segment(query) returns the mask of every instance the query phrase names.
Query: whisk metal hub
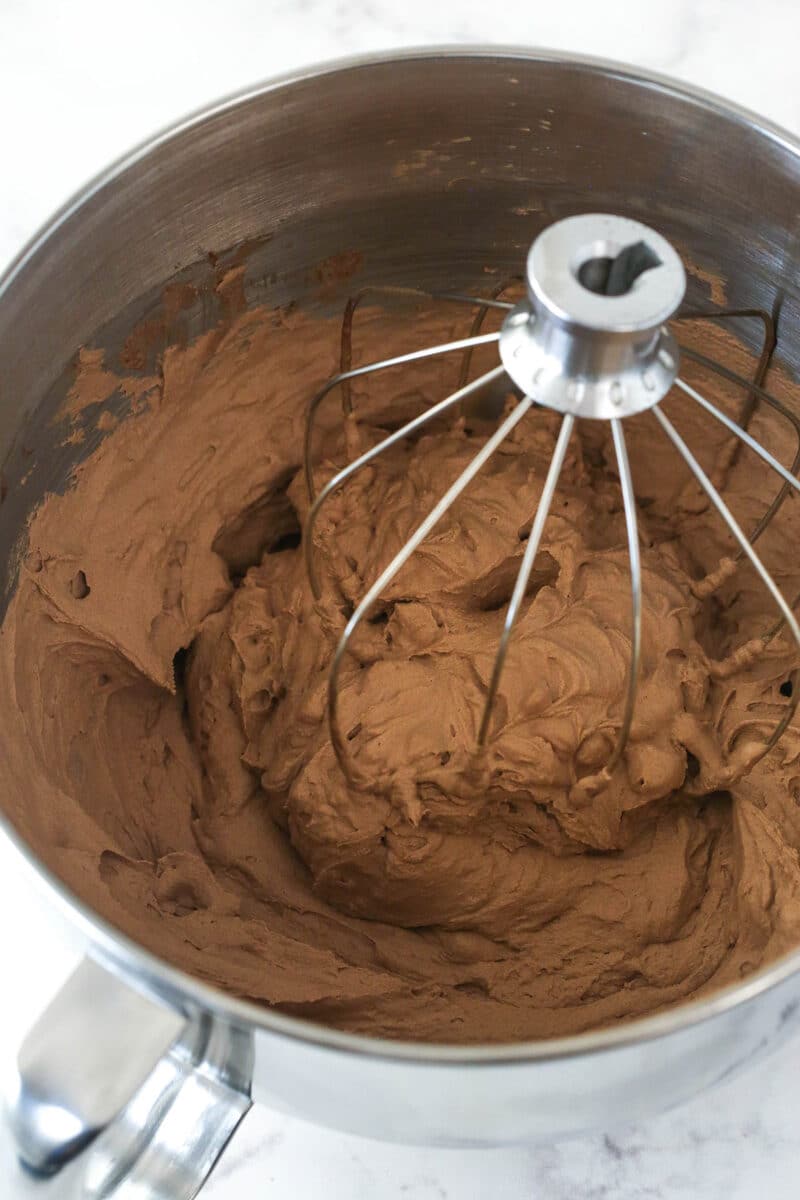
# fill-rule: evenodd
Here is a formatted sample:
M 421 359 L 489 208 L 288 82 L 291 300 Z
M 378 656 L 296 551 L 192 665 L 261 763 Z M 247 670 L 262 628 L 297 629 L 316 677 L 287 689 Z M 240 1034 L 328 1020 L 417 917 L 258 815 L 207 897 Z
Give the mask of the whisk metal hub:
M 686 283 L 682 262 L 666 238 L 636 220 L 605 214 L 590 214 L 565 219 L 547 228 L 534 242 L 527 260 L 527 299 L 514 308 L 504 322 L 499 343 L 500 357 L 510 378 L 525 394 L 534 394 L 538 403 L 565 414 L 598 419 L 622 418 L 649 409 L 661 400 L 677 378 L 679 349 L 663 323 L 672 317 L 683 299 Z

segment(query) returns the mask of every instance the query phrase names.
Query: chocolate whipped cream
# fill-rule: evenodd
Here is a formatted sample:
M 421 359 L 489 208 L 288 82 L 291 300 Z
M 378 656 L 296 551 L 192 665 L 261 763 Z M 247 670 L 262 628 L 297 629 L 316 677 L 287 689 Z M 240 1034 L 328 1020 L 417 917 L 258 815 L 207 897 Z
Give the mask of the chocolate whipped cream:
M 341 674 L 341 715 L 359 784 L 348 784 L 332 751 L 326 721 L 327 674 L 345 620 L 367 587 L 495 427 L 477 415 L 442 422 L 361 471 L 323 510 L 314 545 L 324 593 L 313 602 L 298 542 L 308 501 L 300 464 L 304 412 L 310 396 L 337 368 L 339 321 L 287 311 L 240 313 L 187 348 L 169 349 L 154 377 L 114 374 L 96 352 L 85 352 L 62 415 L 66 439 L 80 418 L 104 433 L 62 495 L 50 495 L 33 515 L 18 585 L 0 632 L 0 709 L 4 733 L 0 781 L 7 814 L 42 859 L 92 908 L 161 957 L 242 998 L 349 1030 L 396 1038 L 462 1042 L 547 1038 L 650 1013 L 737 979 L 800 941 L 800 728 L 795 721 L 774 751 L 752 764 L 785 706 L 794 653 L 785 633 L 763 642 L 776 614 L 749 564 L 735 564 L 733 543 L 650 415 L 626 421 L 639 505 L 644 590 L 642 670 L 635 719 L 624 757 L 609 775 L 602 773 L 620 725 L 631 645 L 629 563 L 619 484 L 604 424 L 578 423 L 505 668 L 486 756 L 475 758 L 477 731 L 505 611 L 555 442 L 558 417 L 533 410 L 385 592 L 354 640 Z M 451 357 L 382 373 L 352 385 L 356 418 L 343 425 L 337 394 L 326 402 L 314 447 L 318 487 L 352 454 L 456 386 L 461 361 Z M 750 531 L 780 485 L 749 451 L 733 455 L 726 431 L 677 393 L 664 406 Z M 355 363 L 465 334 L 463 312 L 422 311 L 397 317 L 366 306 L 356 315 Z M 798 504 L 789 498 L 757 547 L 788 597 L 800 588 Z M 784 461 L 792 460 L 795 432 L 779 416 L 759 410 L 750 430 Z M 735 416 L 743 396 L 688 363 L 685 374 Z M 746 357 L 706 324 L 701 343 L 731 366 L 747 369 Z M 120 387 L 133 401 L 126 419 L 113 420 L 102 401 Z

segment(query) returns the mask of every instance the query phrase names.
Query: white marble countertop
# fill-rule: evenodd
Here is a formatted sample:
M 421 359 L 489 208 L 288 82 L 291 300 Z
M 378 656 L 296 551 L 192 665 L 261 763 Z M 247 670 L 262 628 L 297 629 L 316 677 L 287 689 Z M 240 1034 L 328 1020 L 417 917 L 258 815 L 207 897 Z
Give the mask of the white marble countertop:
M 800 6 L 793 0 L 560 0 L 552 5 L 513 0 L 495 6 L 473 0 L 228 0 L 142 0 L 123 9 L 103 0 L 0 0 L 0 267 L 63 199 L 120 152 L 183 113 L 251 82 L 326 58 L 377 49 L 437 42 L 521 43 L 568 49 L 629 61 L 702 84 L 800 132 L 800 87 L 797 82 Z M 470 1153 L 387 1146 L 333 1133 L 259 1109 L 250 1112 L 203 1194 L 210 1200 L 233 1200 L 252 1195 L 299 1200 L 466 1200 L 487 1196 L 500 1200 L 706 1200 L 795 1199 L 800 1162 L 800 1124 L 796 1100 L 799 1044 L 791 1052 L 671 1114 L 633 1129 L 548 1146 Z M 47 910 L 20 875 L 15 857 L 0 837 L 0 949 L 14 986 L 0 985 L 0 1060 L 7 1061 L 23 1031 L 75 962 L 75 951 L 56 936 Z

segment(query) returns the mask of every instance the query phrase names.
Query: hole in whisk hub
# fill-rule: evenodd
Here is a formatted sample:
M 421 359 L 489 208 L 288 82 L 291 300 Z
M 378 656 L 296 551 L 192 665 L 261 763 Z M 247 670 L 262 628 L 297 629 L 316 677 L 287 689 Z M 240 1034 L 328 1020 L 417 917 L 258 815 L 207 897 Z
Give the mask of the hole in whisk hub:
M 595 294 L 616 297 L 628 294 L 636 281 L 644 272 L 662 265 L 662 260 L 645 241 L 640 240 L 614 252 L 615 248 L 607 245 L 595 245 L 573 273 L 584 288 Z

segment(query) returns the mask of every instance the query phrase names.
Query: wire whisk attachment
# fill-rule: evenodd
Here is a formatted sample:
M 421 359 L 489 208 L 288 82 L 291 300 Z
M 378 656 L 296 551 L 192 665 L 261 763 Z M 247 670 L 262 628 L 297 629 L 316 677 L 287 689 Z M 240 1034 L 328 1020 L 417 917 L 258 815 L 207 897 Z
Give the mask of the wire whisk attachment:
M 624 428 L 625 418 L 649 411 L 737 543 L 736 561 L 748 559 L 778 612 L 778 623 L 732 657 L 758 654 L 786 626 L 800 652 L 800 624 L 754 546 L 790 490 L 799 491 L 800 447 L 790 471 L 746 430 L 679 375 L 681 348 L 667 327 L 685 296 L 686 279 L 681 259 L 667 240 L 646 225 L 614 215 L 588 214 L 556 222 L 539 235 L 527 255 L 525 299 L 516 304 L 443 292 L 440 298 L 479 307 L 471 336 L 352 368 L 349 363 L 349 337 L 356 300 L 349 303 L 345 321 L 348 349 L 341 372 L 329 381 L 310 402 L 305 431 L 305 474 L 310 505 L 303 533 L 305 564 L 314 598 L 320 599 L 322 588 L 315 557 L 315 538 L 320 512 L 330 497 L 379 456 L 473 396 L 504 381 L 521 397 L 359 600 L 346 623 L 333 656 L 328 683 L 328 719 L 332 745 L 347 779 L 363 784 L 340 719 L 340 672 L 356 631 L 390 583 L 513 430 L 537 406 L 561 414 L 561 425 L 508 606 L 483 703 L 475 750 L 481 751 L 491 743 L 493 712 L 513 631 L 521 610 L 577 420 L 608 422 L 619 476 L 630 567 L 630 653 L 625 694 L 615 740 L 603 766 L 581 782 L 600 787 L 623 757 L 635 714 L 642 653 L 642 571 L 635 491 Z M 349 388 L 351 380 L 419 360 L 460 353 L 465 357 L 459 388 L 352 460 L 316 493 L 312 457 L 315 418 L 321 404 L 334 388 L 343 388 L 346 414 L 351 410 Z M 750 537 L 742 529 L 716 486 L 659 404 L 674 386 L 769 466 L 781 480 L 780 490 Z M 746 392 L 750 409 L 761 400 L 794 424 L 800 444 L 800 421 L 762 386 L 771 326 L 755 383 L 705 356 L 684 349 L 684 353 Z M 791 693 L 781 716 L 764 742 L 749 751 L 748 770 L 774 746 L 787 728 L 800 700 L 800 689 L 793 674 Z M 498 365 L 467 382 L 468 357 L 475 348 L 497 344 Z M 480 333 L 483 315 L 492 307 L 506 313 L 499 332 Z M 750 310 L 729 315 L 760 316 Z

